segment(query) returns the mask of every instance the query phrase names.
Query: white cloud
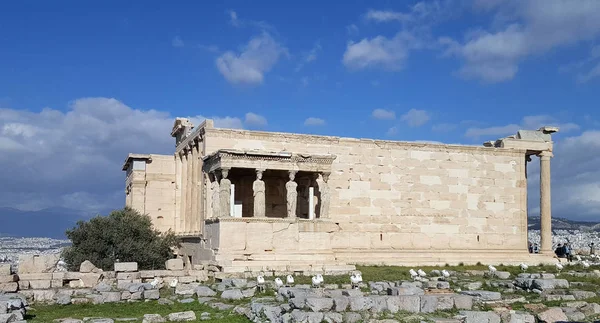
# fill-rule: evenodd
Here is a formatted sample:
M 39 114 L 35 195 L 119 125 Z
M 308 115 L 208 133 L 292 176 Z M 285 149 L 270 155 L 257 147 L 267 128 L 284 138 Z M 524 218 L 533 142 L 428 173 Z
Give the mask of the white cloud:
M 320 118 L 313 117 L 309 117 L 304 121 L 304 125 L 307 126 L 320 126 L 325 125 L 325 120 L 324 120 Z
M 543 126 L 555 126 L 559 127 L 561 133 L 577 130 L 580 128 L 577 124 L 571 123 L 561 123 L 551 116 L 545 115 L 538 115 L 534 116 L 527 116 L 523 118 L 520 124 L 510 124 L 501 126 L 483 127 L 472 127 L 468 128 L 465 134 L 466 137 L 474 138 L 487 137 L 502 137 L 516 134 L 520 130 L 536 130 Z
M 374 10 L 370 9 L 366 14 L 366 20 L 372 20 L 378 22 L 388 22 L 393 21 L 406 22 L 411 20 L 411 15 L 407 13 L 400 12 L 388 10 Z
M 493 31 L 477 30 L 467 33 L 465 42 L 461 42 L 445 37 L 440 38 L 440 44 L 447 46 L 446 54 L 456 56 L 464 60 L 464 65 L 460 68 L 459 73 L 462 77 L 479 79 L 491 83 L 500 82 L 512 79 L 518 71 L 520 62 L 529 56 L 544 54 L 555 48 L 564 47 L 584 41 L 590 40 L 600 35 L 600 1 L 593 0 L 569 1 L 556 0 L 534 1 L 509 0 L 498 6 L 496 0 L 492 3 L 480 2 L 476 4 L 477 8 L 488 10 L 495 10 L 496 22 L 502 24 L 501 28 Z
M 122 207 L 124 203 L 124 174 L 120 168 L 128 153 L 174 154 L 174 139 L 169 136 L 175 118 L 166 112 L 134 109 L 118 100 L 109 98 L 83 98 L 72 101 L 65 111 L 46 108 L 39 112 L 31 112 L 26 110 L 0 109 L 0 182 L 6 185 L 0 185 L 0 205 L 28 210 L 57 206 L 95 212 Z M 239 118 L 231 117 L 213 117 L 216 127 L 233 128 L 244 128 Z M 197 125 L 204 120 L 204 116 L 192 116 L 191 120 Z
M 263 127 L 267 125 L 267 119 L 264 117 L 260 115 L 251 112 L 247 112 L 245 116 L 245 124 L 249 126 L 256 127 Z
M 238 16 L 236 12 L 232 10 L 231 9 L 228 13 L 230 18 L 229 23 L 233 26 L 237 27 L 240 26 L 240 22 L 238 18 Z
M 172 46 L 175 47 L 184 47 L 185 45 L 185 43 L 183 41 L 179 36 L 175 36 L 172 41 Z
M 358 34 L 359 30 L 359 29 L 355 24 L 351 24 L 346 27 L 346 30 L 349 35 L 354 35 Z
M 378 36 L 371 39 L 365 38 L 358 42 L 348 42 L 342 61 L 347 68 L 355 70 L 369 68 L 378 68 L 390 71 L 396 71 L 402 69 L 410 51 L 421 47 L 421 42 L 410 33 L 405 31 L 400 31 L 393 38 L 389 38 L 382 36 Z
M 430 120 L 430 115 L 426 110 L 411 109 L 401 117 L 401 120 L 405 122 L 410 126 L 413 127 L 417 127 L 422 125 L 426 123 Z
M 552 181 L 551 185 L 552 193 L 552 216 L 586 220 L 597 220 L 600 215 L 600 170 L 597 166 L 600 162 L 600 130 L 586 131 L 579 135 L 555 140 L 554 151 L 554 156 L 551 160 Z M 539 159 L 533 155 L 532 162 L 528 163 L 528 195 L 530 216 L 539 216 Z
M 395 119 L 395 112 L 390 110 L 380 109 L 376 109 L 372 111 L 372 117 L 383 120 L 390 120 Z
M 271 70 L 281 57 L 287 55 L 287 49 L 273 39 L 270 34 L 266 32 L 262 32 L 261 34 L 252 38 L 239 54 L 232 51 L 228 51 L 224 53 L 216 59 L 216 65 L 221 74 L 232 84 L 248 84 L 252 85 L 261 84 L 264 79 L 264 75 Z

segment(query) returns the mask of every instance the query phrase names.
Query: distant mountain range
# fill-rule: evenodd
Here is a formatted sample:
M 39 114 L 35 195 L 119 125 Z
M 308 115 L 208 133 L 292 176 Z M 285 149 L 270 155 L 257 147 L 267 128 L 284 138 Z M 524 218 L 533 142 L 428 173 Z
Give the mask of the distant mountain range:
M 562 218 L 556 218 L 552 217 L 552 230 L 570 230 L 591 231 L 600 232 L 600 223 L 598 222 L 579 221 L 566 219 Z M 531 230 L 540 230 L 540 216 L 534 217 L 528 217 L 528 228 Z
M 48 208 L 37 211 L 25 211 L 8 207 L 0 207 L 0 236 L 21 237 L 45 237 L 59 239 L 66 239 L 65 231 L 74 227 L 79 220 L 87 220 L 96 214 L 88 212 L 59 207 Z M 108 214 L 107 211 L 101 214 Z

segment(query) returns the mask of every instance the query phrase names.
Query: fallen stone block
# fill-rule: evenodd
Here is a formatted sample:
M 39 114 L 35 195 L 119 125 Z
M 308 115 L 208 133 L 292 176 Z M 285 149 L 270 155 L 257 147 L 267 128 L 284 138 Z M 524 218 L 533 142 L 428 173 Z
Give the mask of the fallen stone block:
M 502 322 L 515 323 L 536 323 L 536 318 L 532 315 L 528 313 L 509 311 L 504 312 L 500 313 L 501 319 L 502 317 Z
M 501 298 L 501 293 L 497 292 L 487 291 L 481 290 L 477 290 L 475 291 L 461 291 L 460 294 L 467 295 L 471 296 L 475 298 L 475 300 L 482 301 L 493 301 L 500 300 Z
M 540 321 L 545 322 L 549 322 L 566 321 L 569 319 L 568 318 L 562 310 L 563 309 L 555 307 L 553 308 L 549 308 L 546 310 L 537 314 L 537 317 Z
M 195 289 L 200 285 L 197 283 L 192 283 L 188 284 L 178 284 L 175 289 L 175 294 L 180 295 L 192 295 L 195 293 Z
M 502 271 L 496 271 L 494 274 L 497 278 L 502 279 L 509 279 L 511 275 L 510 272 Z
M 333 299 L 329 298 L 319 297 L 321 298 L 311 297 L 310 298 L 306 298 L 306 299 L 305 303 L 308 308 L 314 312 L 325 312 L 329 311 L 333 308 L 334 304 L 334 303 Z
M 352 311 L 358 312 L 370 310 L 373 305 L 373 299 L 369 297 L 365 297 L 359 296 L 357 297 L 349 297 L 349 302 L 351 312 Z
M 121 300 L 121 293 L 119 292 L 102 292 L 99 294 L 101 294 L 105 303 L 118 302 Z
M 226 290 L 221 294 L 221 298 L 226 299 L 239 300 L 244 298 L 243 294 L 240 289 L 229 289 L 231 290 Z
M 21 280 L 26 280 L 30 281 L 35 280 L 52 280 L 53 278 L 53 274 L 51 273 L 20 273 L 18 276 L 20 281 Z
M 0 293 L 12 293 L 17 291 L 18 287 L 18 283 L 16 282 L 11 282 L 7 283 L 0 283 Z
M 159 290 L 144 290 L 143 293 L 143 298 L 146 299 L 155 300 L 160 298 L 160 294 Z
M 407 295 L 424 295 L 424 290 L 420 288 L 412 286 L 402 286 L 398 287 L 391 287 L 387 289 L 387 294 L 392 296 Z
M 581 300 L 595 297 L 598 295 L 594 292 L 589 291 L 573 290 L 569 292 L 574 296 L 576 300 Z
M 88 260 L 86 260 L 80 264 L 80 267 L 79 272 L 84 273 L 97 273 L 102 271 L 102 270 L 96 267 L 93 263 Z
M 114 265 L 114 271 L 117 272 L 134 272 L 138 270 L 138 266 L 137 262 L 115 262 Z
M 187 312 L 183 312 L 169 313 L 167 317 L 168 321 L 194 321 L 196 320 L 196 316 L 194 312 L 192 311 L 185 311 Z
M 101 281 L 102 275 L 101 273 L 82 273 L 81 272 L 79 282 L 80 280 L 80 287 L 87 288 L 92 288 L 96 286 Z
M 198 297 L 211 297 L 216 295 L 216 292 L 206 286 L 198 286 L 195 288 L 195 292 Z
M 501 319 L 499 315 L 493 312 L 473 311 L 460 311 L 459 315 L 464 319 L 464 323 L 500 323 Z
M 587 316 L 598 314 L 600 314 L 600 305 L 596 303 L 590 303 L 580 308 L 580 311 L 584 313 Z
M 534 279 L 531 286 L 532 289 L 538 289 L 543 291 L 545 290 L 552 289 L 565 288 L 565 289 L 569 288 L 569 282 L 565 279 Z
M 17 318 L 16 314 L 10 313 L 12 314 L 0 314 L 0 323 L 5 323 L 14 322 L 18 319 Z
M 162 323 L 167 321 L 161 316 L 162 315 L 157 314 L 146 314 L 143 316 L 142 323 Z
M 174 259 L 170 259 L 165 262 L 165 268 L 168 270 L 183 270 L 184 268 L 184 264 L 182 259 L 181 258 L 178 258 Z

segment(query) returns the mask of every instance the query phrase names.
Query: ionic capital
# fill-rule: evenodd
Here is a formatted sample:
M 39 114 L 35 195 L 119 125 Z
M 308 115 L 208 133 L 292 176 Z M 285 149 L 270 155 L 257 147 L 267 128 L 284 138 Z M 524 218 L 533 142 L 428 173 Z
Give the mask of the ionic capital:
M 553 153 L 550 151 L 543 151 L 537 155 L 541 158 L 540 159 L 548 160 L 553 157 L 554 157 Z

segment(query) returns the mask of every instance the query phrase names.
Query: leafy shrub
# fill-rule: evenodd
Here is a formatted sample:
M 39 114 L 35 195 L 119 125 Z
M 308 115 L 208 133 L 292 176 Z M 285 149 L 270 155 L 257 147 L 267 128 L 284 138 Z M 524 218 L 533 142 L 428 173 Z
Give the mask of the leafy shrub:
M 108 216 L 97 216 L 87 221 L 79 221 L 75 227 L 66 231 L 66 235 L 73 243 L 63 251 L 63 256 L 70 271 L 78 271 L 81 263 L 87 259 L 99 268 L 105 270 L 113 270 L 113 265 L 117 260 L 121 262 L 137 262 L 140 270 L 163 269 L 166 260 L 173 258 L 172 248 L 177 246 L 177 240 L 174 234 L 170 231 L 162 233 L 153 228 L 150 217 L 126 206 L 124 209 L 111 212 Z

